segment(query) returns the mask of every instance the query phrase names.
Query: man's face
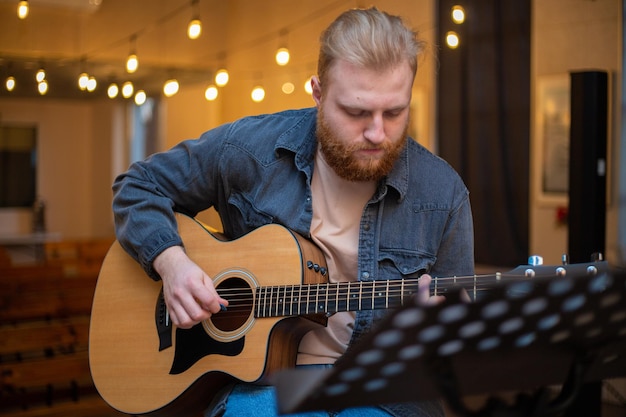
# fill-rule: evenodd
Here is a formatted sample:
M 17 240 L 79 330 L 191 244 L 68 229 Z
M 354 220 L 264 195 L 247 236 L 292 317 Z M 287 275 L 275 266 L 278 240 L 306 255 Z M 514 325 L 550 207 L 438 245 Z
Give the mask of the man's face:
M 312 81 L 313 96 L 318 108 L 317 135 L 324 158 L 340 177 L 351 181 L 367 181 L 378 180 L 389 173 L 395 161 L 403 148 L 408 126 L 413 74 L 408 64 L 404 63 L 382 71 L 361 68 L 339 59 L 328 72 L 328 78 L 323 86 L 315 76 Z

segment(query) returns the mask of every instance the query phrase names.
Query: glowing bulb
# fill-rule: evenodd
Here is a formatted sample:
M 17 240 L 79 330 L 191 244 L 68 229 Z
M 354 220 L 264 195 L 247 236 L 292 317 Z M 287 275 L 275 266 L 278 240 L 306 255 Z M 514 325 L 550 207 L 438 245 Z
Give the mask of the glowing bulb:
M 23 0 L 18 3 L 17 12 L 19 19 L 24 19 L 28 16 L 29 12 L 29 5 L 28 1 L 24 0 Z
M 459 45 L 460 41 L 458 36 L 456 32 L 450 31 L 446 33 L 446 42 L 449 48 L 452 49 L 456 49 Z
M 90 76 L 87 82 L 87 84 L 86 88 L 88 92 L 92 92 L 96 89 L 97 85 L 97 81 L 94 76 Z
M 285 82 L 282 86 L 282 92 L 286 94 L 291 94 L 295 91 L 295 87 L 293 83 L 289 82 Z
M 312 88 L 311 81 L 312 77 L 309 77 L 305 83 L 304 85 L 304 89 L 307 94 L 312 94 Z
M 37 82 L 40 83 L 45 80 L 46 74 L 44 69 L 42 68 L 38 70 L 35 76 Z
M 124 83 L 122 87 L 122 96 L 125 98 L 129 98 L 133 95 L 134 89 L 132 82 L 128 81 Z
M 188 38 L 193 40 L 199 38 L 201 34 L 202 30 L 201 20 L 197 19 L 190 20 L 187 31 Z
M 40 95 L 44 95 L 47 93 L 48 89 L 48 84 L 46 80 L 44 78 L 44 80 L 38 83 L 38 90 Z
M 143 105 L 145 102 L 147 98 L 145 91 L 141 90 L 138 90 L 136 94 L 134 100 L 136 105 L 139 106 Z
M 463 7 L 459 5 L 455 5 L 452 9 L 451 15 L 452 19 L 455 23 L 460 24 L 464 22 L 465 18 L 465 12 Z
M 281 48 L 277 50 L 275 58 L 278 65 L 282 66 L 287 65 L 290 59 L 290 54 L 288 49 L 286 48 Z
M 212 85 L 209 85 L 205 91 L 205 96 L 206 100 L 210 101 L 214 101 L 218 96 L 218 90 L 216 86 Z
M 126 64 L 126 69 L 128 73 L 134 73 L 138 68 L 139 62 L 136 54 L 132 53 L 128 57 Z
M 14 77 L 12 76 L 10 76 L 6 78 L 5 84 L 7 91 L 13 91 L 16 85 L 16 81 Z
M 169 79 L 164 85 L 163 90 L 164 94 L 166 97 L 170 97 L 176 94 L 179 90 L 179 84 L 177 80 L 175 79 Z
M 253 89 L 251 93 L 251 97 L 254 102 L 262 102 L 265 96 L 265 91 L 262 86 L 258 86 Z
M 119 92 L 119 89 L 116 83 L 111 83 L 108 88 L 107 90 L 107 94 L 109 98 L 113 99 L 116 98 Z
M 87 73 L 84 72 L 80 74 L 78 80 L 78 85 L 80 89 L 80 90 L 84 90 L 87 88 L 87 84 L 89 77 Z
M 227 70 L 225 69 L 221 69 L 216 73 L 215 77 L 215 81 L 217 86 L 221 87 L 225 86 L 228 82 L 229 80 L 229 74 Z

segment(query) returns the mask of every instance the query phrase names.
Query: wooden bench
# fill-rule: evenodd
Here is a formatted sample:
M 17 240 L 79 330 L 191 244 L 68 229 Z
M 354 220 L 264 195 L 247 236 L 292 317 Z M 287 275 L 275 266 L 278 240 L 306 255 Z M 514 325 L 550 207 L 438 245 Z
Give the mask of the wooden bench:
M 23 417 L 52 416 L 75 417 L 118 417 L 123 415 L 106 404 L 97 393 L 89 370 L 88 347 L 90 311 L 98 273 L 104 255 L 98 255 L 85 260 L 79 256 L 65 262 L 55 261 L 39 265 L 19 266 L 0 265 L 0 417 Z

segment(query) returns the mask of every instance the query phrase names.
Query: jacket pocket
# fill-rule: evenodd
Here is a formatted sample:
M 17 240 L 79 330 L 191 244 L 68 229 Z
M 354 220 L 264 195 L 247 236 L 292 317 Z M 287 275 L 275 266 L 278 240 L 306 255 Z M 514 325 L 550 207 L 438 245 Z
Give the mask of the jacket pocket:
M 273 222 L 274 217 L 269 214 L 257 209 L 252 200 L 242 193 L 238 192 L 231 194 L 229 201 L 229 215 L 232 220 L 230 223 L 232 227 L 231 233 L 234 237 L 238 237 L 250 232 L 259 227 Z
M 379 279 L 394 279 L 417 278 L 423 274 L 429 272 L 436 261 L 436 257 L 427 254 L 410 251 L 392 250 L 394 251 L 380 251 L 378 260 L 379 268 Z

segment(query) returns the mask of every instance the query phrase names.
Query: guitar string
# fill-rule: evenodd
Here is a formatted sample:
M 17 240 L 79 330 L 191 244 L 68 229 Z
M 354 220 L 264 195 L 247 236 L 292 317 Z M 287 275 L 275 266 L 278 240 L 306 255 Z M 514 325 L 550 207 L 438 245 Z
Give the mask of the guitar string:
M 419 282 L 419 278 L 402 280 L 398 282 L 375 281 L 355 282 L 323 283 L 265 286 L 253 288 L 217 288 L 218 293 L 227 300 L 230 296 L 233 303 L 229 317 L 241 316 L 241 310 L 245 310 L 243 316 L 249 316 L 253 309 L 257 313 L 263 313 L 260 317 L 280 316 L 300 314 L 304 311 L 313 314 L 329 311 L 350 311 L 358 309 L 377 309 L 386 308 L 387 302 L 383 307 L 375 301 L 392 299 L 392 305 L 401 305 L 404 298 L 408 298 L 416 293 L 415 285 Z M 454 287 L 462 288 L 462 281 L 471 279 L 472 285 L 469 289 L 473 292 L 480 292 L 494 288 L 478 278 L 496 277 L 500 278 L 514 276 L 519 278 L 519 275 L 507 274 L 476 274 L 478 275 L 437 278 L 437 284 L 441 290 L 450 288 L 440 286 L 447 281 L 452 282 Z M 352 308 L 354 303 L 358 303 L 366 308 Z M 258 297 L 252 296 L 255 291 Z M 255 303 L 256 297 L 260 299 Z M 328 308 L 329 303 L 333 308 Z

